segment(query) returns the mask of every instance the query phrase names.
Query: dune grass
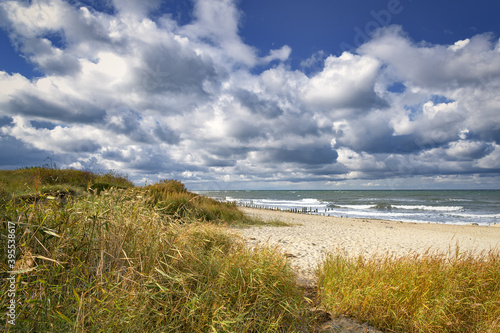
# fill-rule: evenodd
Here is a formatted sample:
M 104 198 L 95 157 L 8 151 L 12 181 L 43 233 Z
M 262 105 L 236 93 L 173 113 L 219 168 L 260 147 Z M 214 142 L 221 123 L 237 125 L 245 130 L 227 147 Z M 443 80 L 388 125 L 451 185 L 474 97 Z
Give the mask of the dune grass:
M 8 200 L 14 198 L 32 199 L 37 195 L 43 194 L 59 196 L 80 194 L 91 191 L 98 192 L 112 187 L 117 188 L 132 188 L 133 184 L 126 177 L 115 172 L 100 173 L 70 169 L 60 169 L 41 167 L 30 167 L 28 168 L 13 170 L 0 170 L 0 200 Z
M 180 218 L 188 218 L 199 219 L 205 221 L 233 221 L 246 219 L 246 217 L 238 208 L 235 204 L 222 202 L 187 191 L 181 182 L 174 180 L 168 180 L 144 187 L 147 197 L 147 204 L 165 214 Z
M 234 202 L 222 202 L 187 191 L 183 184 L 176 180 L 165 180 L 152 185 L 146 186 L 143 189 L 147 198 L 146 204 L 163 214 L 171 216 L 178 219 L 197 220 L 203 222 L 210 222 L 220 224 L 230 225 L 234 227 L 240 227 L 260 225 L 285 226 L 289 226 L 289 224 L 278 220 L 264 221 L 261 219 L 250 217 L 243 213 Z
M 14 270 L 16 275 L 17 326 L 6 326 L 6 331 L 19 332 L 279 332 L 296 331 L 308 326 L 310 321 L 303 293 L 295 281 L 295 275 L 283 255 L 275 249 L 267 247 L 251 250 L 247 248 L 242 240 L 229 232 L 225 225 L 233 223 L 241 216 L 233 212 L 236 207 L 199 197 L 189 192 L 177 181 L 166 181 L 150 187 L 122 189 L 112 188 L 91 194 L 69 197 L 63 201 L 51 196 L 40 197 L 36 202 L 28 200 L 9 200 L 2 208 L 2 244 L 6 244 L 7 222 L 14 222 L 16 231 L 17 259 Z M 0 250 L 3 280 L 10 274 L 6 264 L 7 248 L 3 246 Z M 8 301 L 7 288 L 2 288 L 0 296 L 1 311 L 5 314 Z
M 380 329 L 391 332 L 500 332 L 500 252 L 493 250 L 481 253 L 461 252 L 458 247 L 453 253 L 441 254 L 428 252 L 423 254 L 406 255 L 401 257 L 381 256 L 350 258 L 339 251 L 328 256 L 319 270 L 319 293 L 322 304 L 336 315 L 345 315 L 369 322 Z
M 314 330 L 315 316 L 285 257 L 276 248 L 264 247 L 250 250 L 240 238 L 229 232 L 228 227 L 265 224 L 282 226 L 284 222 L 255 220 L 243 214 L 235 204 L 220 202 L 190 192 L 178 181 L 168 180 L 144 187 L 134 187 L 126 178 L 112 174 L 96 175 L 69 170 L 31 168 L 0 173 L 1 195 L 0 216 L 1 244 L 7 244 L 7 222 L 15 225 L 16 243 L 16 326 L 5 325 L 6 332 L 306 332 Z M 330 254 L 318 269 L 318 304 L 335 315 L 346 315 L 371 324 L 388 332 L 500 332 L 500 252 L 462 253 L 458 248 L 451 254 L 425 253 L 400 257 L 382 256 L 351 258 L 340 252 Z M 7 246 L 0 248 L 1 277 L 3 281 L 12 273 L 7 263 Z M 0 291 L 0 311 L 5 314 L 9 298 L 6 287 Z

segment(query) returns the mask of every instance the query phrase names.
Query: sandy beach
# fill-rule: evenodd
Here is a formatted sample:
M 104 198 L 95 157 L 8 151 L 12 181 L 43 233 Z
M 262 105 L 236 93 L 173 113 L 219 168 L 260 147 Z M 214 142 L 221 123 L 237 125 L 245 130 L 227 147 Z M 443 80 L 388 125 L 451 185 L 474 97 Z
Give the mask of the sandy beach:
M 294 225 L 287 227 L 253 227 L 234 231 L 245 238 L 251 246 L 262 244 L 267 244 L 280 247 L 284 253 L 291 261 L 293 266 L 308 280 L 313 279 L 313 272 L 326 253 L 330 252 L 335 249 L 340 249 L 350 256 L 362 255 L 367 256 L 379 253 L 389 253 L 395 255 L 401 255 L 429 250 L 445 253 L 459 244 L 461 252 L 466 250 L 483 251 L 500 246 L 500 224 L 488 227 L 484 226 L 468 225 L 430 224 L 347 218 L 301 214 L 252 208 L 240 208 L 248 215 L 259 217 L 265 220 L 277 219 Z

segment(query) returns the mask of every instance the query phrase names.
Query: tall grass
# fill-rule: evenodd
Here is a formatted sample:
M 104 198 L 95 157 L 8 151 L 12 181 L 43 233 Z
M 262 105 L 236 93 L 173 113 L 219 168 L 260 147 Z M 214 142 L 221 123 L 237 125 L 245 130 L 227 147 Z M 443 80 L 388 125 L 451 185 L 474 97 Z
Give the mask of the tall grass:
M 60 196 L 81 194 L 88 191 L 95 192 L 99 192 L 112 187 L 125 189 L 134 187 L 132 182 L 128 180 L 126 176 L 111 171 L 106 173 L 93 173 L 88 171 L 84 171 L 71 169 L 60 169 L 41 167 L 30 167 L 28 168 L 13 170 L 0 170 L 0 203 L 7 201 L 12 197 L 27 200 L 32 200 L 36 196 L 42 194 Z
M 187 191 L 181 182 L 170 180 L 139 188 L 114 175 L 89 175 L 71 170 L 24 169 L 17 172 L 0 172 L 0 184 L 4 194 L 0 209 L 0 244 L 7 244 L 7 222 L 16 223 L 16 326 L 5 326 L 7 332 L 293 332 L 312 331 L 314 317 L 289 265 L 281 252 L 266 246 L 251 251 L 241 239 L 228 232 L 226 226 L 264 223 L 247 217 L 233 204 L 219 202 Z M 334 315 L 349 315 L 390 332 L 500 332 L 500 253 L 496 251 L 478 253 L 462 252 L 457 248 L 453 254 L 425 253 L 400 257 L 382 256 L 350 258 L 340 252 L 330 254 L 318 270 L 318 294 L 322 305 Z M 7 246 L 0 246 L 0 277 L 4 282 L 11 269 L 6 266 Z M 52 193 L 59 186 L 62 190 L 72 186 L 79 191 L 61 201 Z M 9 299 L 7 287 L 0 290 L 0 311 L 5 314 Z M 105 184 L 98 191 L 97 183 Z
M 201 221 L 236 225 L 255 224 L 264 224 L 263 222 L 249 217 L 240 210 L 235 203 L 222 202 L 187 191 L 181 182 L 174 180 L 166 180 L 143 188 L 147 197 L 146 203 L 160 212 L 178 219 L 197 220 Z
M 308 325 L 303 294 L 297 285 L 292 270 L 282 254 L 272 248 L 248 249 L 241 240 L 222 227 L 193 218 L 188 210 L 182 218 L 174 214 L 165 214 L 158 205 L 151 205 L 150 188 L 134 188 L 126 190 L 111 189 L 97 194 L 69 198 L 65 203 L 55 199 L 41 201 L 37 203 L 10 201 L 3 207 L 1 230 L 2 244 L 6 244 L 6 221 L 16 222 L 17 261 L 15 269 L 17 274 L 16 287 L 17 315 L 16 326 L 6 326 L 6 331 L 19 332 L 278 332 L 302 329 Z M 8 276 L 6 261 L 6 246 L 1 246 L 2 279 Z M 6 314 L 7 288 L 2 288 L 0 296 L 1 311 Z M 188 191 L 170 191 L 180 196 Z
M 381 256 L 350 258 L 339 251 L 328 256 L 319 270 L 319 293 L 322 303 L 335 314 L 348 315 L 363 321 L 367 321 L 378 328 L 393 332 L 500 332 L 500 252 L 493 250 L 481 253 L 461 252 L 457 248 L 454 254 L 427 253 L 408 255 L 401 257 Z

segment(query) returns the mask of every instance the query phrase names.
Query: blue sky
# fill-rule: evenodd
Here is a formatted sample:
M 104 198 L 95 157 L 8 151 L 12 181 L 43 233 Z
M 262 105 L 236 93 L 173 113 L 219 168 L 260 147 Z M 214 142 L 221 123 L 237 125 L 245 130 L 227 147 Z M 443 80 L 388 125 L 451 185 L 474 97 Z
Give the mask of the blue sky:
M 31 1 L 2 1 L 0 8 L 0 168 L 5 169 L 54 163 L 59 167 L 123 172 L 138 184 L 169 178 L 181 179 L 191 189 L 203 190 L 246 189 L 307 189 L 500 188 L 500 23 L 497 18 L 500 4 L 494 1 L 432 1 L 400 0 L 369 1 L 295 0 L 195 0 L 191 1 L 155 0 L 138 1 L 130 0 L 35 0 Z
M 391 1 L 385 0 L 351 1 L 347 0 L 335 1 L 324 0 L 296 1 L 279 0 L 275 1 L 251 0 L 239 1 L 239 6 L 244 12 L 243 24 L 241 34 L 246 42 L 266 51 L 272 48 L 274 44 L 287 43 L 294 51 L 291 58 L 298 62 L 321 50 L 329 54 L 340 55 L 343 43 L 356 47 L 373 33 L 373 28 L 395 24 L 403 26 L 406 33 L 416 41 L 451 44 L 481 32 L 496 32 L 500 28 L 496 17 L 500 10 L 500 4 L 494 1 L 423 1 L 409 0 Z

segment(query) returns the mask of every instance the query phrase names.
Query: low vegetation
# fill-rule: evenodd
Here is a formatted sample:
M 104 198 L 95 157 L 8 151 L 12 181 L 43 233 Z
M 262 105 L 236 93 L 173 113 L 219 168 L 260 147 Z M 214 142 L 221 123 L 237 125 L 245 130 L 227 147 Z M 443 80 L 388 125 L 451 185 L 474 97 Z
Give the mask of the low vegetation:
M 254 221 L 241 212 L 234 203 L 220 202 L 210 198 L 198 195 L 187 190 L 181 182 L 174 180 L 165 180 L 144 188 L 147 196 L 146 202 L 148 206 L 152 207 L 163 214 L 167 214 L 179 219 L 198 220 L 205 222 L 225 222 L 242 224 L 249 223 L 249 224 L 258 223 L 258 221 Z
M 28 168 L 14 171 L 0 171 L 0 196 L 1 244 L 7 244 L 8 224 L 15 227 L 16 243 L 16 263 L 13 270 L 7 266 L 7 246 L 0 247 L 1 277 L 3 281 L 12 274 L 16 274 L 16 326 L 5 325 L 6 332 L 314 332 L 314 311 L 309 311 L 310 304 L 283 254 L 274 248 L 264 247 L 251 250 L 227 228 L 262 224 L 285 225 L 279 221 L 264 222 L 244 215 L 235 204 L 221 202 L 189 192 L 182 183 L 171 179 L 143 187 L 134 187 L 127 178 L 113 173 L 101 174 L 71 170 Z M 498 251 L 478 254 L 456 250 L 453 254 L 424 253 L 400 257 L 382 256 L 350 258 L 341 252 L 331 253 L 318 268 L 317 300 L 313 303 L 335 315 L 342 315 L 368 322 L 386 332 L 500 332 L 500 255 Z M 0 311 L 5 314 L 9 299 L 8 288 L 0 290 Z
M 248 249 L 242 240 L 228 231 L 226 226 L 245 219 L 235 206 L 222 203 L 188 192 L 179 181 L 165 181 L 151 186 L 122 189 L 113 187 L 76 196 L 66 196 L 64 200 L 39 192 L 46 182 L 38 178 L 39 187 L 31 187 L 31 191 L 15 192 L 2 206 L 2 244 L 7 244 L 7 222 L 15 224 L 16 242 L 16 326 L 6 326 L 7 331 L 32 332 L 271 332 L 296 331 L 309 325 L 304 295 L 296 283 L 294 274 L 283 255 L 275 249 L 266 247 L 254 250 Z M 2 245 L 0 252 L 3 280 L 9 276 L 11 269 L 6 266 L 7 248 Z M 0 296 L 1 312 L 5 313 L 9 298 L 5 287 Z
M 76 170 L 72 169 L 60 169 L 41 167 L 31 167 L 27 168 L 14 170 L 0 170 L 0 200 L 8 200 L 12 198 L 18 198 L 26 200 L 32 200 L 38 195 L 58 196 L 75 195 L 81 194 L 87 192 L 93 192 L 98 193 L 103 190 L 108 189 L 112 187 L 121 189 L 132 188 L 133 184 L 125 176 L 112 172 L 98 174 L 87 171 Z
M 323 305 L 336 315 L 345 315 L 369 322 L 373 325 L 388 332 L 500 332 L 500 253 L 496 251 L 477 253 L 467 252 L 463 253 L 457 248 L 453 254 L 424 253 L 400 257 L 382 256 L 350 258 L 339 251 L 327 257 L 319 271 L 319 294 Z

